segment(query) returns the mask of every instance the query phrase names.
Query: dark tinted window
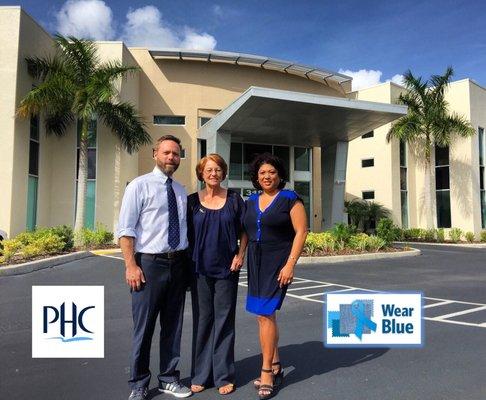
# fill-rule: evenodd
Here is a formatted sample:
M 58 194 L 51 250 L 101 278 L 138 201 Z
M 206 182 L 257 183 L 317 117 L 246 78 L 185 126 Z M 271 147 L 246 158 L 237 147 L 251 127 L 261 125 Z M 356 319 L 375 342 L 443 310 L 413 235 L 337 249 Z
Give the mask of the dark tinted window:
M 157 125 L 185 125 L 185 116 L 171 116 L 155 115 L 153 119 L 153 123 Z
M 374 131 L 369 131 L 371 132 L 368 132 L 364 134 L 360 137 L 364 138 L 362 139 L 374 137 Z
M 435 165 L 438 166 L 445 165 L 449 165 L 449 147 L 440 147 L 436 146 L 435 149 Z
M 362 194 L 362 198 L 365 200 L 373 200 L 375 197 L 375 192 L 373 191 L 363 191 Z
M 31 175 L 38 176 L 39 154 L 39 143 L 32 140 L 30 141 L 29 152 L 29 174 Z
M 441 190 L 448 189 L 450 188 L 449 183 L 449 167 L 440 167 L 436 168 L 436 190 Z
M 364 168 L 369 167 L 373 167 L 374 165 L 374 159 L 372 158 L 370 159 L 365 159 L 361 161 L 363 169 Z

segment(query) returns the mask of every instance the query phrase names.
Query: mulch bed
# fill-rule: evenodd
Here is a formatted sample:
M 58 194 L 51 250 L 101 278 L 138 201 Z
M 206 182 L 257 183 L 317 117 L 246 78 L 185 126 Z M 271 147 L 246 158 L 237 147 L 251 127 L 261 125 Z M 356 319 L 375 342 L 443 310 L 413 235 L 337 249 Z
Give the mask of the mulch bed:
M 374 252 L 366 251 L 361 251 L 349 249 L 345 249 L 340 251 L 331 252 L 321 251 L 314 252 L 312 255 L 305 252 L 306 251 L 302 252 L 301 257 L 317 257 L 343 255 L 357 255 L 361 254 L 380 253 L 388 253 L 399 252 L 404 251 L 410 249 L 407 247 L 387 247 Z
M 8 263 L 0 263 L 0 266 L 13 265 L 34 261 L 41 260 L 52 257 L 61 255 L 65 255 L 80 251 L 86 251 L 106 249 L 117 248 L 120 246 L 113 244 L 101 246 L 100 247 L 85 249 L 87 248 L 74 248 L 70 251 L 49 254 L 47 255 L 42 255 L 35 257 L 29 258 L 25 258 L 20 255 L 16 255 L 9 260 Z

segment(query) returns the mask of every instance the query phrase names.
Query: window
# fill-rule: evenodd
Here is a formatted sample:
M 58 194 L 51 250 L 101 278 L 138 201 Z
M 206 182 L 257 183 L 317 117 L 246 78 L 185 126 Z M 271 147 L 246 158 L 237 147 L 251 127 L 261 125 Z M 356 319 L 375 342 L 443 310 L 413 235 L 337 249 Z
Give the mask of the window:
M 199 159 L 200 159 L 206 156 L 207 154 L 207 143 L 206 139 L 198 139 Z
M 478 129 L 479 151 L 479 166 L 480 188 L 480 193 L 481 215 L 481 219 L 482 229 L 486 229 L 486 199 L 485 176 L 485 160 L 486 156 L 484 128 L 480 127 Z
M 294 182 L 294 189 L 302 199 L 304 204 L 304 206 L 308 219 L 307 224 L 308 222 L 308 227 L 310 227 L 311 215 L 311 198 L 310 187 L 311 183 L 309 182 Z
M 449 147 L 441 147 L 435 146 L 435 170 L 436 192 L 437 225 L 438 228 L 450 228 L 451 226 L 450 191 L 449 162 Z
M 363 200 L 374 200 L 375 198 L 375 192 L 373 191 L 364 191 L 363 190 L 362 195 Z
M 230 152 L 229 179 L 232 180 L 250 180 L 248 171 L 249 165 L 256 155 L 266 152 L 273 154 L 281 158 L 288 173 L 289 173 L 290 163 L 290 147 L 286 146 L 275 146 L 263 144 L 253 144 L 245 143 L 245 144 L 233 142 L 231 143 Z
M 172 116 L 158 115 L 154 115 L 153 120 L 154 125 L 185 125 L 185 116 Z
M 361 160 L 362 168 L 373 167 L 374 165 L 374 158 L 369 158 L 371 159 L 363 159 Z
M 407 147 L 405 141 L 400 141 L 400 188 L 401 208 L 401 212 L 402 228 L 408 228 L 408 193 L 407 170 Z
M 29 152 L 28 186 L 27 197 L 27 211 L 26 226 L 27 230 L 34 230 L 36 226 L 37 210 L 38 188 L 39 162 L 39 117 L 36 115 L 30 117 L 30 129 Z
M 230 150 L 230 158 L 229 175 L 229 179 L 234 180 L 243 180 L 243 170 L 242 157 L 243 149 L 242 151 L 243 145 L 240 143 L 231 143 Z
M 201 127 L 211 120 L 211 118 L 207 117 L 199 117 L 199 127 Z
M 369 131 L 371 132 L 368 132 L 362 135 L 361 138 L 363 139 L 370 138 L 374 137 L 374 131 Z
M 180 157 L 181 159 L 185 159 L 186 157 L 186 149 L 181 147 L 180 150 Z
M 84 226 L 90 229 L 95 229 L 95 204 L 97 161 L 97 120 L 90 120 L 88 127 L 88 166 L 87 187 L 85 209 L 85 213 Z M 81 121 L 78 121 L 77 160 L 77 165 L 76 180 L 78 179 L 79 169 L 79 149 L 81 133 Z
M 310 153 L 311 149 L 309 148 L 295 147 L 294 150 L 294 167 L 295 171 L 310 171 Z

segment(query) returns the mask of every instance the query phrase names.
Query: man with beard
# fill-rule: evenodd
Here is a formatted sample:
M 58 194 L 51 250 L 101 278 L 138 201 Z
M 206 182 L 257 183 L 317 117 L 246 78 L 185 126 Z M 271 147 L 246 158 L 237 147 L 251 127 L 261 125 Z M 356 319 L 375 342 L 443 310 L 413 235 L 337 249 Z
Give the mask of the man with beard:
M 167 135 L 159 138 L 153 150 L 153 155 L 156 165 L 152 172 L 136 178 L 126 186 L 121 209 L 117 234 L 126 265 L 126 281 L 130 288 L 132 299 L 132 310 L 134 326 L 129 384 L 131 389 L 129 400 L 146 400 L 151 374 L 149 368 L 151 343 L 157 318 L 160 314 L 160 356 L 159 391 L 171 394 L 179 398 L 191 396 L 191 391 L 180 383 L 179 373 L 176 369 L 180 356 L 180 347 L 187 276 L 187 261 L 186 250 L 188 246 L 186 217 L 187 197 L 185 189 L 171 177 L 180 164 L 181 140 L 171 135 Z

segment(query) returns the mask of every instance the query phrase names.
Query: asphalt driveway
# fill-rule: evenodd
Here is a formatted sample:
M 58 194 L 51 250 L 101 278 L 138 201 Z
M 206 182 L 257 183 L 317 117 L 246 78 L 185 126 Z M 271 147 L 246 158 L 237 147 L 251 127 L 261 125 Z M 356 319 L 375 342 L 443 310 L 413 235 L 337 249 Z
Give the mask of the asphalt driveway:
M 285 382 L 278 395 L 282 399 L 466 399 L 485 400 L 486 393 L 486 250 L 439 246 L 417 246 L 423 250 L 422 256 L 389 260 L 361 261 L 296 267 L 296 279 L 279 315 L 281 355 L 286 374 Z M 127 385 L 131 327 L 130 296 L 124 282 L 122 261 L 116 255 L 112 257 L 93 257 L 25 275 L 0 278 L 0 354 L 1 358 L 0 399 L 126 399 L 129 393 Z M 425 346 L 420 349 L 325 349 L 322 343 L 322 292 L 340 288 L 356 288 L 372 290 L 421 290 L 426 297 Z M 31 285 L 74 285 L 105 285 L 105 359 L 31 359 Z M 255 318 L 244 311 L 245 277 L 243 272 L 240 282 L 237 312 L 237 391 L 228 397 L 232 399 L 258 398 L 251 382 L 258 374 L 261 363 Z M 180 370 L 185 382 L 189 384 L 191 336 L 190 296 L 187 296 Z M 220 398 L 214 388 L 192 397 L 206 399 Z M 158 347 L 155 339 L 152 350 L 152 370 L 156 375 Z M 173 398 L 156 391 L 156 377 L 151 384 L 153 399 Z

